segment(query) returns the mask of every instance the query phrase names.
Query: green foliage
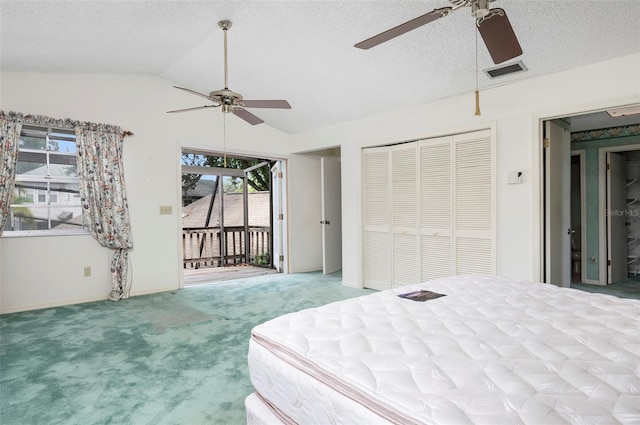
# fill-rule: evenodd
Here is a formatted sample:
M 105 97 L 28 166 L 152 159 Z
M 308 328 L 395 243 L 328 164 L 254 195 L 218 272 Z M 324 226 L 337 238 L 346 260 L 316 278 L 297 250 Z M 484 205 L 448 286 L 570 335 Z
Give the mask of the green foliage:
M 23 226 L 27 226 L 27 228 L 35 228 L 35 221 L 32 219 L 33 215 L 29 207 L 13 207 L 13 213 L 14 217 L 18 217 L 23 219 Z M 30 203 L 31 199 L 21 196 L 14 196 L 12 203 L 15 204 L 21 204 Z
M 236 177 L 228 177 L 223 179 L 223 185 L 225 193 L 243 193 L 243 179 Z M 253 188 L 249 187 L 250 191 Z
M 270 265 L 270 256 L 268 252 L 264 252 L 258 255 L 257 255 L 255 260 L 256 264 L 261 265 Z
M 229 157 L 225 158 L 220 156 L 210 156 L 187 153 L 182 153 L 182 161 L 183 165 L 204 166 L 244 170 L 260 163 L 263 160 L 255 159 L 242 159 Z M 249 191 L 270 191 L 270 167 L 264 166 L 248 172 L 247 178 Z M 182 187 L 184 193 L 196 187 L 201 175 L 194 174 L 182 174 Z M 236 177 L 225 179 L 224 186 L 226 192 L 242 192 L 242 180 Z

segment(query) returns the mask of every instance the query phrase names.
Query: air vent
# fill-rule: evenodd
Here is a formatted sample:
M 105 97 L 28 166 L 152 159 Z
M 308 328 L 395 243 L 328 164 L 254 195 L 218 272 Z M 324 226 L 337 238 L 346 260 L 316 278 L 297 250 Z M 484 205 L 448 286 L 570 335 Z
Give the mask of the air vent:
M 496 67 L 484 70 L 485 74 L 491 78 L 495 78 L 515 73 L 528 71 L 526 67 L 521 60 L 516 62 L 503 66 Z

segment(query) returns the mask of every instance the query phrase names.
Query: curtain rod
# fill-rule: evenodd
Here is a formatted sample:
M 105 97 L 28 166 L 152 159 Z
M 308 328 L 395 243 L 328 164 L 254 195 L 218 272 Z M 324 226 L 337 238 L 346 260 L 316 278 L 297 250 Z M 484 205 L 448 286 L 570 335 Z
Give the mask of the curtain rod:
M 73 126 L 67 127 L 54 126 L 50 125 L 45 125 L 49 128 L 61 130 L 67 130 L 75 128 Z M 129 136 L 133 136 L 134 134 L 133 132 L 126 130 L 125 130 L 120 134 L 124 137 L 122 138 Z M 31 118 L 33 118 L 33 115 L 28 114 L 30 115 L 24 115 L 22 119 L 27 121 Z M 39 126 L 43 126 L 42 124 L 32 123 L 26 123 L 29 124 Z

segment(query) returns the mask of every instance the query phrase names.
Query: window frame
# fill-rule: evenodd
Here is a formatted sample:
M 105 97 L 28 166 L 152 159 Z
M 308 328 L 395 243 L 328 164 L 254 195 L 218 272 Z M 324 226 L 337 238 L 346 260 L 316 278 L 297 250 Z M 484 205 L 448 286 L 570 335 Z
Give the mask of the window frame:
M 46 168 L 46 174 L 42 175 L 24 174 L 15 174 L 15 184 L 22 183 L 35 183 L 43 186 L 39 188 L 28 188 L 32 191 L 31 204 L 10 204 L 10 211 L 17 206 L 26 205 L 30 208 L 46 208 L 47 229 L 15 230 L 5 228 L 2 234 L 2 238 L 41 236 L 57 236 L 86 235 L 91 234 L 87 225 L 83 220 L 82 225 L 75 228 L 62 229 L 55 227 L 51 229 L 52 211 L 60 210 L 65 207 L 76 209 L 82 209 L 79 193 L 73 195 L 78 197 L 78 203 L 60 204 L 61 197 L 58 188 L 54 185 L 74 184 L 79 187 L 80 183 L 78 176 L 51 175 L 52 165 L 77 163 L 77 156 L 75 150 L 75 134 L 72 129 L 32 124 L 24 124 L 20 134 L 20 139 L 27 137 L 34 139 L 44 139 L 44 149 L 30 148 L 18 148 L 18 155 L 22 154 L 42 156 L 44 160 L 43 164 Z M 74 152 L 50 150 L 52 141 L 59 141 L 72 142 L 74 146 Z M 43 191 L 45 195 L 45 202 L 40 201 Z M 74 157 L 73 161 L 63 159 L 66 157 Z M 55 196 L 50 196 L 55 192 Z

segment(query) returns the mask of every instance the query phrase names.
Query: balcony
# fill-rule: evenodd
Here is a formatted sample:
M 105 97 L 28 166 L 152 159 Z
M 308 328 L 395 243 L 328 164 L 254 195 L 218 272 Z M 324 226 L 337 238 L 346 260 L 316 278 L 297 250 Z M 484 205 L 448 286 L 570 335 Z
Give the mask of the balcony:
M 183 269 L 196 269 L 245 264 L 262 267 L 271 267 L 271 236 L 269 227 L 248 227 L 247 233 L 244 226 L 223 227 L 222 234 L 219 227 L 199 228 L 183 228 L 182 236 L 183 252 Z M 248 232 L 248 238 L 244 237 Z

